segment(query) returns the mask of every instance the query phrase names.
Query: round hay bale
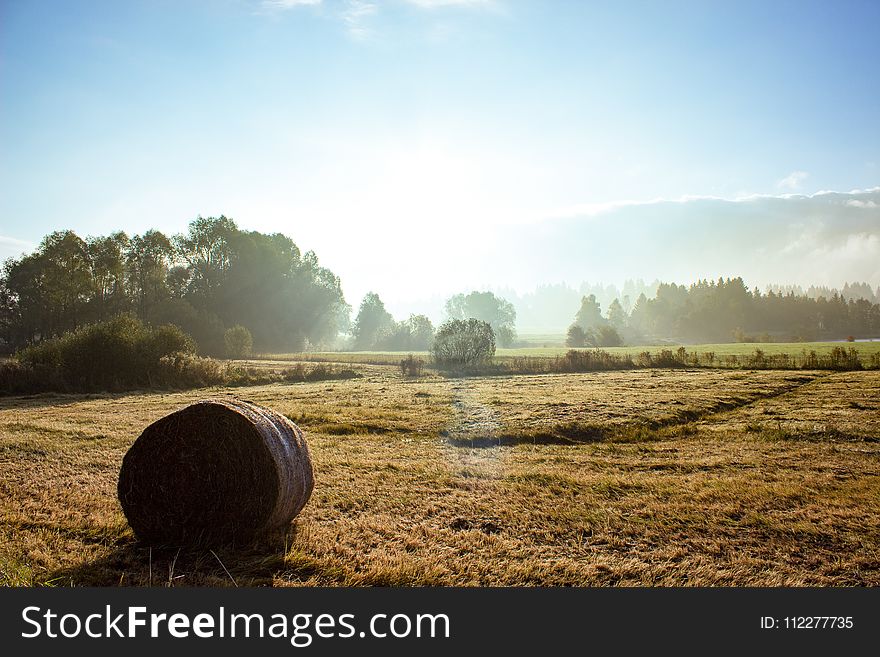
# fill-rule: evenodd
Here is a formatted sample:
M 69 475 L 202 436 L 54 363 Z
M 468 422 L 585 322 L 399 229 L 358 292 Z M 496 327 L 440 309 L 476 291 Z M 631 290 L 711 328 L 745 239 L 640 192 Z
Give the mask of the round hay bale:
M 118 497 L 127 520 L 140 540 L 155 545 L 172 545 L 243 542 L 270 531 L 286 527 L 307 503 L 313 489 L 313 472 L 309 451 L 302 432 L 295 424 L 274 411 L 241 400 L 203 400 L 160 419 L 147 427 L 123 458 L 118 484 Z

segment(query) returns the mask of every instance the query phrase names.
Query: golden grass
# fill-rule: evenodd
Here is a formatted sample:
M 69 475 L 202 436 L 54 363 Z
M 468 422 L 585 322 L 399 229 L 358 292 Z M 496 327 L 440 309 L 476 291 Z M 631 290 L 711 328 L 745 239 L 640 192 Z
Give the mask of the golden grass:
M 244 549 L 215 550 L 237 585 L 867 585 L 880 586 L 880 372 L 639 371 L 456 379 L 402 379 L 392 367 L 365 366 L 363 379 L 162 394 L 48 395 L 0 399 L 0 583 L 11 585 L 233 585 L 216 558 L 208 551 L 153 551 L 136 543 L 115 499 L 115 484 L 122 455 L 146 424 L 183 405 L 206 396 L 233 394 L 274 408 L 298 422 L 307 433 L 317 474 L 314 497 L 287 534 Z M 585 430 L 570 444 L 540 444 L 539 436 L 564 434 L 573 426 Z

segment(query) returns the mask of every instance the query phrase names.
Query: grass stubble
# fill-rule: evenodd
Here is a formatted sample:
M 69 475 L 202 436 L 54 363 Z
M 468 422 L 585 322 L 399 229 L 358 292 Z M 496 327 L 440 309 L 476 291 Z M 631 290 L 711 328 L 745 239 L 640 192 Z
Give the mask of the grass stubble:
M 402 379 L 393 366 L 363 365 L 358 379 L 160 393 L 153 392 L 112 395 L 42 395 L 0 398 L 0 584 L 13 585 L 307 586 L 311 585 L 758 586 L 879 586 L 880 575 L 880 372 L 653 370 L 524 376 Z M 307 432 L 316 474 L 314 497 L 287 532 L 254 545 L 199 550 L 151 549 L 137 542 L 116 501 L 116 481 L 122 456 L 146 425 L 193 400 L 227 394 L 250 400 L 286 414 Z

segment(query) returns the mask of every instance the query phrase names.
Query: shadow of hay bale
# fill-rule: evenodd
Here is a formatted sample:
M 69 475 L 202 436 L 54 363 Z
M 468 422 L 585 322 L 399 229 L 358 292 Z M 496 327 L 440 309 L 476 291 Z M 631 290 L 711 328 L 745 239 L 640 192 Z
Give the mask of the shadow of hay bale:
M 307 445 L 301 430 L 284 416 L 249 402 L 238 400 L 204 400 L 188 406 L 157 421 L 146 428 L 124 457 L 118 481 L 118 496 L 125 516 L 137 536 L 143 543 L 154 546 L 212 546 L 251 542 L 257 537 L 286 528 L 308 501 L 314 485 L 313 469 Z
M 46 577 L 45 583 L 54 586 L 213 586 L 271 586 L 276 575 L 285 569 L 285 551 L 293 539 L 295 528 L 288 535 L 278 534 L 250 544 L 215 549 L 197 548 L 151 548 L 133 540 L 120 542 L 99 558 L 55 570 Z

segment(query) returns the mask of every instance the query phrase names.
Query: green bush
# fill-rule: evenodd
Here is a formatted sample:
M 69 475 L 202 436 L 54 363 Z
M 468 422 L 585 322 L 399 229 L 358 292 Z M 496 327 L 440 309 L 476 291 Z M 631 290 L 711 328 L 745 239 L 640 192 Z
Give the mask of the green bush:
M 466 320 L 451 320 L 442 325 L 437 332 L 432 347 L 432 354 L 438 367 L 447 368 L 467 367 L 484 363 L 490 360 L 495 355 L 495 334 L 490 324 L 484 321 L 471 318 Z
M 182 389 L 195 387 L 253 385 L 277 382 L 299 382 L 354 378 L 361 375 L 350 368 L 338 369 L 329 364 L 305 365 L 301 363 L 279 371 L 273 369 L 248 367 L 196 355 L 193 340 L 175 326 L 148 327 L 129 316 L 122 316 L 101 324 L 97 324 L 23 350 L 14 359 L 0 360 L 0 395 L 27 394 L 42 392 L 76 392 L 129 390 L 140 388 L 161 388 Z
M 28 347 L 15 356 L 21 366 L 29 371 L 28 378 L 33 379 L 34 387 L 41 389 L 38 377 L 46 377 L 48 389 L 80 391 L 91 390 L 117 390 L 156 385 L 159 375 L 164 376 L 160 362 L 163 357 L 178 353 L 191 354 L 195 352 L 195 344 L 189 336 L 175 326 L 148 327 L 131 315 L 120 315 L 108 321 L 89 325 L 56 338 Z
M 164 387 L 179 388 L 204 387 L 214 385 L 224 385 L 229 382 L 230 374 L 227 369 L 225 363 L 209 358 L 197 356 L 191 353 L 176 352 L 161 357 L 158 362 L 158 374 L 152 381 L 153 385 Z
M 227 357 L 232 358 L 245 358 L 251 354 L 253 343 L 252 335 L 248 329 L 241 325 L 235 325 L 224 332 L 224 343 Z
M 577 324 L 572 324 L 568 329 L 565 343 L 567 347 L 574 348 L 581 348 L 586 346 L 587 339 L 587 335 L 583 328 Z

